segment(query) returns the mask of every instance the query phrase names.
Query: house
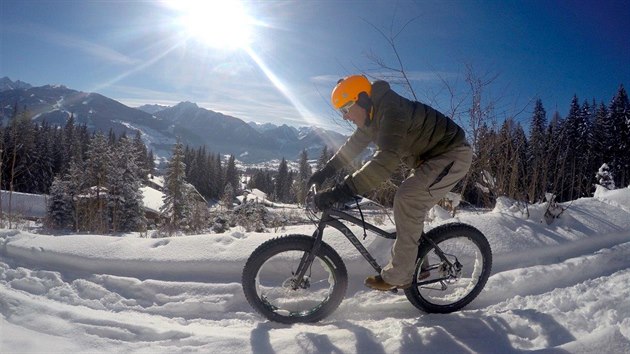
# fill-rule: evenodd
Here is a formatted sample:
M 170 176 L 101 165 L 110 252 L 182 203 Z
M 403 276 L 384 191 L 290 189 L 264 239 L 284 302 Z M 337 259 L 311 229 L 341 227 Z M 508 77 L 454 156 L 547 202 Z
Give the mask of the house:
M 45 217 L 47 212 L 47 205 L 48 195 L 43 195 L 15 192 L 11 192 L 2 190 L 0 191 L 1 205 L 1 211 L 3 215 L 6 214 L 15 215 L 30 220 L 41 219 Z
M 48 200 L 49 196 L 45 195 L 15 192 L 11 193 L 8 191 L 0 190 L 1 206 L 1 213 L 13 215 L 31 220 L 44 219 L 47 215 Z M 163 193 L 156 189 L 146 186 L 141 188 L 143 195 L 143 207 L 148 219 L 155 221 L 159 219 L 160 209 L 163 203 Z M 95 186 L 87 190 L 83 193 L 77 196 L 77 202 L 81 205 L 86 207 L 91 203 L 96 203 L 96 195 L 98 194 L 100 199 L 104 199 L 107 194 L 107 190 L 103 188 L 97 191 Z

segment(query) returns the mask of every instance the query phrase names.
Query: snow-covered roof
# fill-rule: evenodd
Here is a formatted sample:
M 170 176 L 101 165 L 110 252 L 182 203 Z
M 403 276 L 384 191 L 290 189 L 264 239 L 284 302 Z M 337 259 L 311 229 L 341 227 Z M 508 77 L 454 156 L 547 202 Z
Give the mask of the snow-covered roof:
M 159 212 L 163 204 L 163 198 L 164 194 L 160 191 L 153 188 L 146 186 L 141 187 L 141 191 L 143 195 L 143 200 L 144 208 L 152 211 Z

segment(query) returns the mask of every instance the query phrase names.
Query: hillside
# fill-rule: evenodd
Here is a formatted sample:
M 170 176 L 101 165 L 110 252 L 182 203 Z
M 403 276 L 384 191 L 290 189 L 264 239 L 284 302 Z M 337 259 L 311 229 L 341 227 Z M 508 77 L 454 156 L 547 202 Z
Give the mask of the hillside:
M 267 124 L 264 131 L 260 131 L 250 124 L 238 118 L 203 108 L 192 102 L 182 102 L 172 107 L 153 105 L 146 105 L 137 108 L 129 107 L 117 101 L 96 93 L 87 93 L 71 89 L 61 85 L 49 85 L 34 87 L 18 80 L 14 82 L 5 77 L 0 80 L 0 123 L 5 124 L 13 116 L 16 106 L 19 111 L 26 110 L 33 120 L 39 123 L 45 122 L 63 126 L 71 115 L 77 124 L 86 126 L 92 131 L 101 131 L 107 134 L 110 130 L 119 135 L 125 133 L 129 136 L 134 136 L 136 131 L 140 131 L 144 142 L 159 160 L 169 156 L 178 136 L 185 145 L 193 147 L 205 145 L 210 151 L 224 155 L 234 155 L 239 160 L 245 163 L 258 163 L 283 157 L 289 160 L 296 160 L 301 151 L 306 149 L 311 158 L 317 158 L 325 145 L 334 148 L 339 146 L 348 138 L 344 135 L 315 127 L 292 127 Z

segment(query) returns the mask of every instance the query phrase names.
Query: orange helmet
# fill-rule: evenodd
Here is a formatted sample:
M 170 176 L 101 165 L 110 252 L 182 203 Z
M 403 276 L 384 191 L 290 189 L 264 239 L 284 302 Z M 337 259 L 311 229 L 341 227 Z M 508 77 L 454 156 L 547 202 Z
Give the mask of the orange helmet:
M 365 92 L 368 96 L 371 96 L 371 91 L 372 85 L 366 77 L 362 75 L 353 75 L 344 78 L 339 81 L 333 90 L 331 96 L 331 103 L 335 109 L 339 109 L 352 101 L 358 101 L 360 92 Z

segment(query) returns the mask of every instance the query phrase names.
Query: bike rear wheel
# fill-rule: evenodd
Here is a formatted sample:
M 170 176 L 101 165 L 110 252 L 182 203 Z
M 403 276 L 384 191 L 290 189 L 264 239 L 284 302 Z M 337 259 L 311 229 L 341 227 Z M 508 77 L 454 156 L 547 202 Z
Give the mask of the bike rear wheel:
M 304 256 L 309 254 L 313 250 L 314 238 L 303 235 L 288 235 L 265 242 L 256 249 L 249 258 L 243 270 L 242 281 L 243 290 L 247 300 L 255 310 L 270 320 L 283 323 L 310 322 L 318 321 L 331 313 L 337 308 L 344 298 L 347 286 L 347 273 L 345 265 L 340 257 L 330 246 L 323 242 L 315 254 L 315 258 L 302 279 L 297 279 L 296 274 L 298 266 Z
M 405 290 L 405 295 L 412 304 L 421 310 L 432 313 L 448 313 L 459 310 L 474 300 L 484 287 L 491 273 L 492 261 L 492 254 L 490 246 L 486 238 L 480 231 L 469 225 L 456 223 L 439 226 L 425 235 L 433 243 L 423 239 L 419 248 L 418 255 L 412 286 Z M 440 251 L 436 252 L 435 244 Z

